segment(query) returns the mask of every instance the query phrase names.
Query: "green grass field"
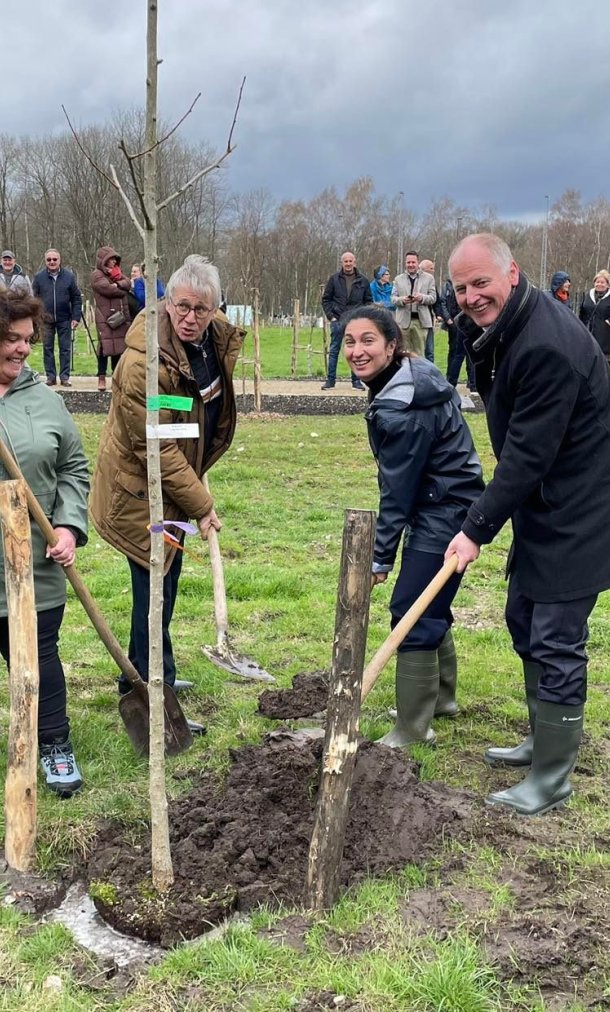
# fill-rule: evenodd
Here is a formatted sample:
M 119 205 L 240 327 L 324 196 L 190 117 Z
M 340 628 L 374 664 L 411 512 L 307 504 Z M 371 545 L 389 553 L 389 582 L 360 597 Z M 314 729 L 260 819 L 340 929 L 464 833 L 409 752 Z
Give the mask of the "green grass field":
M 332 912 L 307 926 L 301 951 L 275 945 L 260 931 L 274 924 L 279 914 L 262 909 L 248 924 L 233 928 L 223 940 L 178 948 L 121 992 L 76 946 L 70 934 L 58 925 L 38 924 L 10 906 L 0 905 L 0 1012 L 137 1012 L 187 1010 L 268 1012 L 333 1007 L 370 1012 L 500 1012 L 504 1010 L 585 1010 L 592 996 L 610 995 L 609 950 L 601 948 L 598 962 L 584 979 L 575 978 L 561 1005 L 541 997 L 536 979 L 516 973 L 513 983 L 500 980 L 477 943 L 466 915 L 446 937 L 409 934 L 399 911 L 415 888 L 440 884 L 438 863 L 431 862 L 351 889 Z M 344 509 L 376 507 L 376 476 L 361 417 L 240 418 L 234 445 L 210 475 L 221 519 L 231 635 L 238 650 L 260 662 L 286 687 L 296 672 L 329 669 Z M 114 668 L 75 598 L 70 597 L 60 647 L 67 673 L 74 745 L 87 784 L 79 795 L 63 804 L 39 789 L 38 871 L 54 875 L 92 845 L 99 817 L 116 817 L 138 826 L 148 818 L 147 764 L 133 754 L 117 713 Z M 486 795 L 491 775 L 480 758 L 486 744 L 512 742 L 524 717 L 520 672 L 503 623 L 503 568 L 509 537 L 505 531 L 468 572 L 457 601 L 455 636 L 459 655 L 461 718 L 438 727 L 437 748 L 414 747 L 425 777 Z M 590 687 L 582 774 L 575 776 L 576 795 L 566 812 L 531 822 L 527 858 L 555 871 L 564 888 L 583 905 L 610 899 L 608 775 L 610 761 L 607 734 L 610 712 L 607 677 L 610 654 L 610 598 L 603 594 L 591 622 Z M 188 788 L 189 780 L 170 776 L 200 767 L 224 771 L 229 747 L 255 742 L 274 724 L 255 715 L 259 684 L 235 683 L 203 658 L 200 645 L 214 642 L 212 593 L 206 546 L 194 538 L 188 542 L 198 559 L 186 558 L 173 628 L 179 675 L 196 683 L 184 705 L 187 714 L 208 724 L 209 732 L 187 753 L 168 762 L 168 790 L 173 796 Z M 89 545 L 79 552 L 78 567 L 120 641 L 127 643 L 130 609 L 128 565 L 91 530 Z M 511 858 L 476 840 L 470 852 L 446 852 L 463 867 L 463 877 L 486 899 L 478 916 L 502 932 L 502 919 L 518 902 L 511 887 L 496 884 L 497 868 Z M 394 701 L 391 664 L 365 703 L 361 725 L 364 736 L 377 737 L 389 728 L 387 709 Z M 383 641 L 388 629 L 390 582 L 374 591 L 367 656 Z M 77 418 L 90 459 L 94 458 L 101 420 L 93 415 Z M 472 416 L 473 432 L 488 473 L 491 462 L 484 417 Z M 343 1007 L 306 1003 L 307 996 L 325 992 L 346 997 Z M 9 712 L 5 678 L 0 685 L 0 724 L 6 733 Z M 566 925 L 580 908 L 574 898 Z M 514 855 L 516 874 L 526 855 Z
M 288 327 L 263 327 L 260 332 L 261 354 L 261 366 L 263 379 L 289 378 L 291 374 L 292 352 L 292 329 Z M 296 376 L 301 378 L 311 376 L 320 377 L 324 376 L 322 331 L 317 328 L 305 328 L 300 331 L 299 344 L 303 348 L 298 351 Z M 75 338 L 73 375 L 96 375 L 97 362 L 85 330 L 79 327 Z M 253 377 L 253 366 L 245 363 L 253 357 L 253 342 L 251 332 L 246 337 L 243 348 L 235 373 L 235 378 L 240 380 L 243 374 L 248 378 Z M 447 353 L 447 333 L 438 329 L 435 338 L 435 355 L 437 364 L 442 371 L 446 371 Z M 36 371 L 44 372 L 41 345 L 36 345 L 32 351 L 29 362 Z M 340 376 L 348 376 L 349 372 L 341 356 L 338 372 Z M 311 345 L 311 354 L 306 350 Z M 96 342 L 95 331 L 92 336 Z

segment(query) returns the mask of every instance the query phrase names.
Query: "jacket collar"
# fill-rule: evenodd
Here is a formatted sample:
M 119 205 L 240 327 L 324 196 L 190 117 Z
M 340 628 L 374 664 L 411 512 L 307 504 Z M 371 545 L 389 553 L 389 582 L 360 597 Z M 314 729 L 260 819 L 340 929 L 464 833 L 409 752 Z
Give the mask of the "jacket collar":
M 522 328 L 533 310 L 539 294 L 524 273 L 520 271 L 519 281 L 513 289 L 499 315 L 492 325 L 485 330 L 479 327 L 463 311 L 458 318 L 458 325 L 471 352 L 471 358 L 475 365 L 493 354 L 498 345 L 509 343 Z

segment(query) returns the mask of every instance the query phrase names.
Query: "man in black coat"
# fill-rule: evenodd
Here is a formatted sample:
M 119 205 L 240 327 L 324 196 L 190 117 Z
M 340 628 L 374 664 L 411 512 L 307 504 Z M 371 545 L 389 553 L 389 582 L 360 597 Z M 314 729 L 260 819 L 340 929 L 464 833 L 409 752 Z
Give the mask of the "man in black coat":
M 341 269 L 329 277 L 322 298 L 322 304 L 325 315 L 330 322 L 331 339 L 329 353 L 327 379 L 322 386 L 322 390 L 334 388 L 336 381 L 336 372 L 342 341 L 341 318 L 349 311 L 359 306 L 373 302 L 369 280 L 357 270 L 355 255 L 348 251 L 341 256 Z M 352 371 L 352 386 L 356 389 L 364 389 L 363 385 Z
M 488 427 L 498 466 L 484 493 L 470 509 L 461 532 L 451 541 L 446 555 L 458 554 L 460 572 L 479 556 L 480 545 L 490 543 L 510 518 L 514 537 L 510 557 L 506 620 L 515 650 L 522 659 L 531 733 L 517 748 L 489 748 L 487 761 L 531 767 L 525 779 L 514 787 L 491 795 L 487 800 L 533 816 L 563 805 L 572 791 L 568 777 L 575 763 L 581 738 L 586 686 L 587 622 L 599 592 L 610 587 L 610 382 L 607 364 L 598 345 L 576 317 L 533 287 L 520 271 L 507 245 L 498 236 L 483 234 L 466 237 L 451 254 L 449 266 L 459 306 L 466 350 L 475 367 L 477 388 L 486 406 Z
M 41 299 L 45 307 L 46 315 L 43 345 L 43 357 L 48 386 L 54 386 L 58 380 L 54 352 L 55 335 L 57 332 L 59 355 L 59 373 L 61 386 L 70 387 L 70 374 L 72 339 L 72 333 L 77 327 L 82 315 L 82 296 L 73 272 L 61 266 L 61 258 L 58 250 L 50 249 L 45 252 L 45 267 L 33 277 L 33 294 Z

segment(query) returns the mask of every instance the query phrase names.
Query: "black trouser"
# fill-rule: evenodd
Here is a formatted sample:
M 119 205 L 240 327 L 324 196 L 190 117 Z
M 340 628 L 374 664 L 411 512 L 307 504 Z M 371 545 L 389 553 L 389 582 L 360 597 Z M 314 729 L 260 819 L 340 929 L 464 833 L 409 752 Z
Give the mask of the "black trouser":
M 444 563 L 444 554 L 418 551 L 405 547 L 403 551 L 400 571 L 394 587 L 390 604 L 392 630 L 399 621 L 442 567 Z M 411 631 L 399 646 L 398 651 L 433 650 L 438 648 L 453 622 L 451 605 L 461 582 L 462 574 L 456 573 L 448 580 Z
M 149 641 L 148 620 L 150 604 L 150 571 L 128 558 L 131 573 L 132 589 L 132 615 L 128 656 L 143 679 L 148 681 L 149 655 Z M 163 673 L 164 681 L 173 686 L 176 678 L 176 670 L 169 628 L 175 604 L 182 565 L 182 552 L 177 551 L 170 567 L 163 580 L 162 634 L 163 644 Z M 122 674 L 119 680 L 119 691 L 124 694 L 130 690 L 130 684 Z
M 59 356 L 59 373 L 61 381 L 67 381 L 70 376 L 72 341 L 72 333 L 71 320 L 59 322 L 44 325 L 43 352 L 43 360 L 47 379 L 55 381 L 57 377 L 54 350 L 55 334 L 57 331 Z
M 463 341 L 463 337 L 458 328 L 455 324 L 447 324 L 448 344 L 447 380 L 454 388 L 458 383 L 462 365 L 466 357 L 466 363 L 468 387 L 471 391 L 476 391 L 476 384 L 474 368 L 466 354 Z
M 106 355 L 102 352 L 98 352 L 98 368 L 97 373 L 98 377 L 106 377 L 107 372 L 108 360 L 110 357 L 112 368 L 113 373 L 120 359 L 120 354 L 110 356 Z
M 40 685 L 39 692 L 38 739 L 40 744 L 51 744 L 55 739 L 63 740 L 69 736 L 69 723 L 66 711 L 66 689 L 65 676 L 58 652 L 59 633 L 64 611 L 64 605 L 51 609 L 37 612 L 37 636 Z M 0 617 L 0 651 L 8 666 L 9 662 L 9 625 L 7 617 Z
M 518 573 L 514 572 L 510 577 L 506 610 L 506 620 L 515 651 L 524 660 L 536 661 L 542 668 L 538 689 L 538 698 L 547 702 L 569 706 L 582 705 L 586 699 L 587 677 L 587 656 L 585 647 L 588 637 L 588 620 L 597 600 L 597 594 L 570 601 L 545 603 L 535 602 L 520 592 Z

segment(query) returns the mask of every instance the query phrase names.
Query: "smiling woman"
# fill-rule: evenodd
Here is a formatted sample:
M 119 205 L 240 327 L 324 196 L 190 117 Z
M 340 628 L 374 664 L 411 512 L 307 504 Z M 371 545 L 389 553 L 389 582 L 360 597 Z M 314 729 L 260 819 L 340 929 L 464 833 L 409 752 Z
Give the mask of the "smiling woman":
M 0 437 L 6 443 L 54 529 L 57 541 L 53 548 L 48 547 L 39 528 L 32 524 L 32 551 L 37 619 L 37 630 L 40 683 L 38 733 L 41 764 L 48 788 L 64 798 L 80 788 L 82 781 L 70 743 L 64 672 L 58 652 L 58 640 L 66 599 L 64 567 L 73 563 L 76 547 L 87 543 L 88 468 L 78 432 L 61 398 L 44 384 L 26 363 L 32 344 L 37 340 L 43 314 L 42 302 L 24 293 L 0 291 Z M 0 653 L 9 664 L 9 630 L 8 624 L 2 549 L 0 544 Z

